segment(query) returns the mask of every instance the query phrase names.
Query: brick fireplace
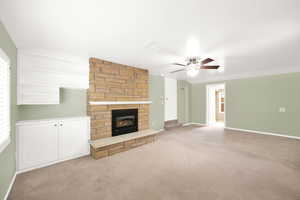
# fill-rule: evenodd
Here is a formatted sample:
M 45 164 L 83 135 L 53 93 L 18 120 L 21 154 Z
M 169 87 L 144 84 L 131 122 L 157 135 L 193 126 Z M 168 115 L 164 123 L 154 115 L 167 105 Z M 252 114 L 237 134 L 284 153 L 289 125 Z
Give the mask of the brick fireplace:
M 109 62 L 95 58 L 90 58 L 90 86 L 88 92 L 88 102 L 113 102 L 136 101 L 148 101 L 148 71 L 146 70 L 124 65 Z M 138 131 L 149 129 L 149 104 L 133 104 L 111 105 L 94 105 L 88 104 L 88 114 L 91 118 L 91 140 L 99 140 L 97 139 L 112 137 L 112 110 L 129 109 L 138 109 Z

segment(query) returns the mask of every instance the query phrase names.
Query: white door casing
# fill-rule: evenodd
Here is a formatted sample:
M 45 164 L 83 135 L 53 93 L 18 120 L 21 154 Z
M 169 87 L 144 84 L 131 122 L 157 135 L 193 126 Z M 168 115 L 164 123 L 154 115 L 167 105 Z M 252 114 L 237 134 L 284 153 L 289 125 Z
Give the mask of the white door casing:
M 225 83 L 220 83 L 218 84 L 210 84 L 206 85 L 206 124 L 208 125 L 212 125 L 216 123 L 216 94 L 215 92 L 220 89 L 224 89 L 225 103 L 226 105 L 226 98 Z M 224 114 L 224 124 L 226 123 L 226 119 Z M 226 109 L 225 107 L 225 111 L 226 113 Z

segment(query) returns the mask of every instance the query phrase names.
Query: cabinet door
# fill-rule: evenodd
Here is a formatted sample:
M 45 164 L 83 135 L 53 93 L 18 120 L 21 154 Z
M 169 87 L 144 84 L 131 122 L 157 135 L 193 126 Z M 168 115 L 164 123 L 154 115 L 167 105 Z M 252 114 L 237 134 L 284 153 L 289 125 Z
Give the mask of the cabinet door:
M 89 153 L 89 146 L 88 142 L 89 136 L 88 129 L 89 125 L 89 121 L 86 119 L 69 119 L 71 120 L 66 120 L 60 121 L 59 126 L 59 159 L 65 159 Z
M 18 159 L 19 161 L 18 166 L 20 170 L 35 167 L 55 161 L 58 159 L 58 129 L 57 122 L 52 121 L 50 122 L 45 122 L 34 124 L 30 124 L 22 125 L 18 127 Z

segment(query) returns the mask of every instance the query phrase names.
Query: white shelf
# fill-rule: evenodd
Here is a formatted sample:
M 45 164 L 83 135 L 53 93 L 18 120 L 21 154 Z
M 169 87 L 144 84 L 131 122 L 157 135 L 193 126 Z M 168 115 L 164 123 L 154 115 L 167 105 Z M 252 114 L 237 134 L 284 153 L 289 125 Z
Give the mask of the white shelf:
M 132 104 L 150 104 L 153 102 L 151 101 L 92 101 L 88 103 L 91 105 L 117 105 Z
M 35 120 L 24 120 L 18 121 L 16 122 L 16 126 L 25 125 L 41 123 L 47 122 L 52 121 L 50 122 L 54 121 L 71 120 L 84 119 L 88 119 L 89 121 L 90 117 L 88 116 L 77 116 L 75 117 L 67 117 L 55 118 L 51 118 Z

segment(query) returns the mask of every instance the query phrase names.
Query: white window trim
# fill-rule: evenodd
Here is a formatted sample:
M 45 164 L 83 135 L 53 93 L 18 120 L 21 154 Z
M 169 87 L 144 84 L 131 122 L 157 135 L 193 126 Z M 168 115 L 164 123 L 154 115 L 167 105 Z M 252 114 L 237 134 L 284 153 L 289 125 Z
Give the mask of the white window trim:
M 11 123 L 9 126 L 9 130 L 8 135 L 0 135 L 0 153 L 5 150 L 8 145 L 10 144 L 11 140 Z M 0 59 L 7 64 L 10 69 L 10 60 L 9 58 L 4 51 L 0 48 Z M 10 71 L 9 74 L 9 78 L 8 76 L 9 86 L 9 106 L 9 122 L 11 122 L 10 107 L 11 107 L 10 100 L 11 91 L 10 90 Z

